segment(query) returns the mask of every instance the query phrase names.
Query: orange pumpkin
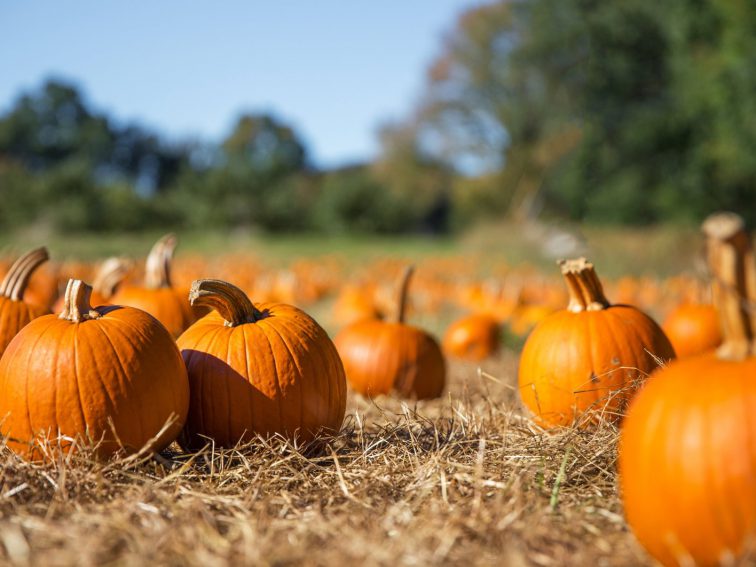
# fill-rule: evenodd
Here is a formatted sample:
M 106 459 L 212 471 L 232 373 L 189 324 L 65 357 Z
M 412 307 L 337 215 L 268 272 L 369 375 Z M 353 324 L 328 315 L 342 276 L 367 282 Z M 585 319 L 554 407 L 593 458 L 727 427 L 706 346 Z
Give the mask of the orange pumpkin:
M 138 309 L 115 306 L 92 308 L 89 302 L 91 288 L 79 280 L 70 280 L 66 292 L 66 303 L 61 315 L 46 315 L 33 320 L 12 340 L 0 362 L 0 415 L 7 416 L 0 426 L 3 434 L 9 436 L 8 447 L 31 460 L 49 456 L 43 446 L 45 442 L 58 443 L 63 450 L 71 450 L 73 440 L 97 442 L 97 455 L 107 457 L 122 448 L 130 453 L 144 448 L 155 451 L 163 449 L 175 439 L 183 425 L 189 405 L 189 389 L 185 367 L 173 339 L 155 319 Z
M 133 263 L 130 259 L 119 257 L 111 257 L 102 262 L 94 276 L 90 300 L 93 306 L 108 305 L 111 299 L 118 288 L 133 269 Z M 59 311 L 63 309 L 65 300 L 64 296 L 61 296 L 55 305 L 55 312 Z
M 169 234 L 159 240 L 153 247 L 147 259 L 145 269 L 145 278 L 143 286 L 121 286 L 111 299 L 112 304 L 125 305 L 141 309 L 149 313 L 159 320 L 174 337 L 178 337 L 195 319 L 195 315 L 189 303 L 185 293 L 172 287 L 170 275 L 171 264 L 177 241 L 175 235 Z
M 626 403 L 642 379 L 658 366 L 658 359 L 667 360 L 674 357 L 674 350 L 661 329 L 649 316 L 631 306 L 610 304 L 604 295 L 602 287 L 592 264 L 581 258 L 559 263 L 571 297 L 567 309 L 551 314 L 538 324 L 527 339 L 521 355 L 519 369 L 519 391 L 524 404 L 543 426 L 570 426 L 577 420 L 587 423 L 601 417 L 614 422 L 620 418 Z M 590 412 L 590 419 L 582 418 L 585 412 Z
M 495 354 L 498 350 L 500 345 L 500 335 L 498 321 L 490 315 L 482 314 L 471 314 L 456 321 L 449 326 L 443 338 L 443 349 L 447 354 L 457 358 L 473 361 L 480 361 Z
M 295 307 L 279 303 L 253 305 L 242 291 L 231 284 L 217 280 L 199 280 L 194 282 L 190 294 L 191 303 L 216 310 L 195 323 L 179 337 L 178 342 L 189 374 L 191 397 L 189 416 L 180 442 L 186 449 L 197 449 L 212 439 L 217 446 L 230 447 L 259 435 L 279 434 L 305 442 L 324 432 L 336 433 L 342 426 L 346 405 L 346 384 L 343 367 L 332 341 L 314 319 Z
M 30 279 L 37 267 L 49 259 L 48 253 L 45 248 L 37 248 L 20 257 L 10 268 L 0 284 L 0 357 L 10 342 L 23 327 L 36 318 L 49 313 L 47 308 L 34 304 L 29 303 L 24 300 L 25 292 Z
M 756 339 L 756 265 L 741 219 L 735 215 L 719 214 L 708 219 L 704 225 L 708 238 L 710 265 L 714 278 L 714 299 L 722 319 L 725 340 L 717 351 L 675 361 L 654 374 L 632 403 L 622 427 L 619 448 L 620 481 L 627 520 L 641 544 L 661 563 L 668 566 L 732 564 L 747 542 L 756 540 Z
M 395 391 L 399 396 L 423 399 L 439 397 L 445 387 L 446 364 L 438 343 L 428 332 L 404 322 L 409 284 L 413 271 L 411 266 L 405 271 L 400 288 L 397 315 L 395 321 L 365 320 L 357 322 L 343 329 L 336 337 L 335 343 L 344 364 L 347 379 L 354 390 L 364 395 L 375 396 Z
M 705 304 L 682 304 L 672 311 L 665 320 L 662 327 L 673 346 L 678 357 L 685 357 L 702 353 L 716 348 L 721 342 L 722 338 L 718 314 L 714 306 Z

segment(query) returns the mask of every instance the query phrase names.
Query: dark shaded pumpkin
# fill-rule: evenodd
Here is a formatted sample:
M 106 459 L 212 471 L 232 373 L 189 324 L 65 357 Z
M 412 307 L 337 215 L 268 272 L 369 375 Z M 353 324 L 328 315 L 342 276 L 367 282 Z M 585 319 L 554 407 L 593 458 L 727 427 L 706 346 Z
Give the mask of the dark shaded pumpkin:
M 91 288 L 79 280 L 70 280 L 66 292 L 66 303 L 61 315 L 46 315 L 33 320 L 12 340 L 0 362 L 0 415 L 6 416 L 0 427 L 9 438 L 8 447 L 32 461 L 47 456 L 42 447 L 47 441 L 68 451 L 73 440 L 97 443 L 97 453 L 104 458 L 122 448 L 128 452 L 146 449 L 156 451 L 164 448 L 174 440 L 183 426 L 189 403 L 189 389 L 185 366 L 172 337 L 154 318 L 138 309 L 113 306 L 92 308 L 89 302 Z
M 111 303 L 139 308 L 152 315 L 162 323 L 174 337 L 178 337 L 196 318 L 187 298 L 186 293 L 173 287 L 171 281 L 171 264 L 174 252 L 177 245 L 177 238 L 172 234 L 168 234 L 159 240 L 153 247 L 147 259 L 145 267 L 145 277 L 144 286 L 122 285 L 110 299 Z
M 442 343 L 445 353 L 456 358 L 473 361 L 480 361 L 493 355 L 498 351 L 500 344 L 500 334 L 498 321 L 490 315 L 480 313 L 465 316 L 452 323 L 445 332 Z
M 401 282 L 395 321 L 363 320 L 346 327 L 336 336 L 335 343 L 344 364 L 347 379 L 354 390 L 364 395 L 373 396 L 394 392 L 403 397 L 425 399 L 439 397 L 444 390 L 446 375 L 446 363 L 438 343 L 434 337 L 422 329 L 405 323 L 405 313 L 410 280 L 414 270 L 411 266 L 405 272 Z
M 43 248 L 37 248 L 18 258 L 15 263 L 11 266 L 0 284 L 0 357 L 10 342 L 18 333 L 21 329 L 34 319 L 50 312 L 46 307 L 30 303 L 24 300 L 25 293 L 30 279 L 35 270 L 49 258 L 47 250 Z
M 215 309 L 194 324 L 178 338 L 178 343 L 188 370 L 191 394 L 189 416 L 180 442 L 186 449 L 197 449 L 212 440 L 216 446 L 230 447 L 258 436 L 278 434 L 303 442 L 310 441 L 321 433 L 336 433 L 341 428 L 346 407 L 346 385 L 342 363 L 330 338 L 314 319 L 296 307 L 280 303 L 253 304 L 241 290 L 228 283 L 216 280 L 198 280 L 191 286 L 190 299 L 192 305 Z

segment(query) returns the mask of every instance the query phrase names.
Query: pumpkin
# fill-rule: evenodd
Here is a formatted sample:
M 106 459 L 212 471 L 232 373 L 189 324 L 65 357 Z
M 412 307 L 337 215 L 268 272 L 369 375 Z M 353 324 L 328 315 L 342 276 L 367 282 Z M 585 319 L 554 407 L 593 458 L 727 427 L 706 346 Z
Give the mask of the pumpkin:
M 499 324 L 495 318 L 486 314 L 472 314 L 461 318 L 450 325 L 446 331 L 442 343 L 443 349 L 448 355 L 458 358 L 473 361 L 480 361 L 495 354 L 499 350 L 500 340 Z
M 122 285 L 111 299 L 112 304 L 125 305 L 141 309 L 152 315 L 162 323 L 174 337 L 178 337 L 196 318 L 185 293 L 174 288 L 171 282 L 170 271 L 172 259 L 177 243 L 177 238 L 172 234 L 168 234 L 159 240 L 153 247 L 146 261 L 144 286 Z
M 410 266 L 405 272 L 401 282 L 396 316 L 393 321 L 369 320 L 359 321 L 343 329 L 335 338 L 335 343 L 344 364 L 347 379 L 354 390 L 364 395 L 373 396 L 395 392 L 400 396 L 421 399 L 440 397 L 444 389 L 446 373 L 445 359 L 435 338 L 420 328 L 404 323 L 409 285 L 414 269 Z
M 119 257 L 111 257 L 102 262 L 94 276 L 90 300 L 92 304 L 96 306 L 109 304 L 111 299 L 118 288 L 133 269 L 133 263 L 130 259 Z M 55 311 L 59 311 L 63 309 L 65 300 L 64 296 L 61 296 L 55 306 Z
M 674 350 L 661 329 L 648 315 L 631 306 L 610 304 L 604 295 L 602 285 L 592 264 L 584 258 L 559 262 L 570 296 L 568 307 L 543 319 L 528 336 L 521 355 L 518 374 L 519 390 L 523 404 L 533 413 L 537 422 L 545 427 L 570 426 L 577 421 L 585 425 L 600 418 L 612 421 L 618 421 L 627 402 L 643 378 L 658 366 L 658 361 L 674 358 Z
M 343 367 L 332 341 L 314 319 L 296 307 L 280 303 L 262 303 L 254 305 L 239 288 L 220 280 L 198 280 L 193 283 L 190 293 L 190 304 L 215 309 L 184 332 L 177 341 L 188 370 L 191 398 L 189 414 L 180 442 L 185 449 L 198 449 L 212 439 L 216 446 L 230 447 L 258 436 L 278 434 L 304 442 L 310 441 L 322 432 L 335 433 L 341 428 L 346 407 L 346 383 Z
M 144 449 L 154 451 L 162 450 L 177 437 L 185 421 L 189 402 L 189 388 L 186 371 L 180 354 L 171 336 L 154 318 L 138 309 L 114 306 L 92 308 L 89 301 L 91 288 L 80 280 L 70 280 L 65 293 L 65 306 L 60 315 L 46 315 L 33 320 L 12 340 L 0 362 L 0 415 L 7 416 L 0 426 L 3 434 L 9 437 L 8 446 L 17 453 L 32 460 L 48 455 L 43 446 L 45 442 L 58 443 L 64 451 L 70 450 L 74 440 L 95 442 L 98 456 L 107 457 L 121 449 L 131 453 Z
M 22 256 L 11 266 L 0 284 L 0 357 L 10 342 L 23 327 L 36 318 L 49 313 L 49 310 L 45 307 L 26 302 L 24 296 L 30 279 L 36 268 L 49 259 L 47 250 L 43 247 L 33 250 Z
M 706 304 L 695 304 L 687 303 L 679 306 L 672 311 L 663 322 L 662 327 L 673 346 L 678 357 L 684 357 L 698 354 L 715 349 L 721 343 L 722 338 L 718 314 L 714 306 Z
M 668 566 L 732 564 L 747 542 L 756 539 L 756 309 L 756 267 L 742 220 L 734 215 L 721 213 L 707 219 L 704 226 L 708 241 L 710 267 L 714 278 L 714 300 L 722 321 L 724 341 L 719 350 L 675 361 L 654 373 L 630 406 L 620 434 L 619 453 L 620 486 L 627 520 L 640 543 L 661 563 Z

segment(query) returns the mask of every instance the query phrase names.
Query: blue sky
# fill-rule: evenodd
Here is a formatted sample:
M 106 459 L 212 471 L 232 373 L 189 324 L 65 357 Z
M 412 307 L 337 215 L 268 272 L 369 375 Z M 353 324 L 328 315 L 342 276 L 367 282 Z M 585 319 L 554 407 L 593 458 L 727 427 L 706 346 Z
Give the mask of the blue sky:
M 427 66 L 440 49 L 442 34 L 450 30 L 457 15 L 467 7 L 482 3 L 478 0 L 267 0 L 196 2 L 170 0 L 125 2 L 56 0 L 36 1 L 0 0 L 0 111 L 6 111 L 21 91 L 38 86 L 48 75 L 75 80 L 95 107 L 109 112 L 122 121 L 135 120 L 172 138 L 193 137 L 216 141 L 228 131 L 235 117 L 243 110 L 271 111 L 295 126 L 305 140 L 317 165 L 330 166 L 371 157 L 377 150 L 375 130 L 383 121 L 406 116 L 420 95 Z

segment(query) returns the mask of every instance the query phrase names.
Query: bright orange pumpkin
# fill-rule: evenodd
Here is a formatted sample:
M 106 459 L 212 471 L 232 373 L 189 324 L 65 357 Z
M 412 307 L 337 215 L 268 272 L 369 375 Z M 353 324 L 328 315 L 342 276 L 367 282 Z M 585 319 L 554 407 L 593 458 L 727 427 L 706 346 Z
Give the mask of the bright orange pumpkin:
M 260 435 L 280 434 L 303 442 L 310 441 L 320 433 L 334 433 L 340 431 L 346 407 L 346 383 L 342 363 L 330 338 L 314 319 L 294 306 L 278 303 L 253 305 L 243 291 L 228 283 L 216 280 L 199 280 L 194 282 L 190 293 L 191 305 L 202 305 L 215 310 L 195 323 L 179 337 L 178 343 L 188 370 L 191 393 L 191 404 L 181 443 L 186 449 L 198 449 L 212 439 L 216 446 L 231 447 Z
M 26 289 L 30 279 L 35 270 L 49 258 L 47 250 L 43 248 L 37 248 L 22 256 L 11 266 L 0 284 L 0 357 L 10 342 L 24 326 L 34 319 L 50 312 L 46 307 L 26 302 L 24 298 Z
M 404 322 L 409 284 L 413 271 L 412 266 L 405 271 L 400 288 L 397 315 L 394 321 L 367 320 L 359 321 L 343 329 L 334 340 L 344 365 L 347 379 L 354 390 L 364 395 L 375 396 L 395 391 L 399 396 L 421 399 L 440 397 L 444 389 L 446 376 L 446 363 L 438 343 L 433 336 L 421 329 Z
M 111 299 L 112 304 L 124 305 L 139 308 L 151 314 L 162 323 L 174 337 L 178 337 L 196 318 L 187 298 L 187 294 L 173 287 L 171 282 L 170 271 L 172 259 L 177 243 L 177 238 L 172 234 L 168 234 L 159 240 L 153 247 L 147 259 L 145 269 L 144 286 L 123 285 L 116 292 Z
M 7 416 L 0 426 L 3 434 L 9 436 L 8 447 L 30 460 L 49 456 L 42 446 L 45 442 L 60 443 L 62 450 L 70 450 L 73 439 L 96 442 L 98 456 L 107 457 L 120 449 L 132 452 L 145 448 L 155 451 L 163 449 L 176 438 L 185 420 L 189 402 L 189 388 L 185 367 L 175 343 L 162 325 L 141 310 L 125 307 L 109 306 L 92 308 L 89 302 L 91 288 L 79 280 L 70 280 L 66 292 L 66 303 L 61 315 L 46 315 L 33 320 L 12 340 L 0 362 L 0 415 Z
M 465 360 L 480 361 L 493 355 L 499 350 L 500 342 L 499 324 L 495 318 L 486 314 L 479 313 L 465 316 L 452 323 L 445 332 L 442 343 L 443 349 L 448 355 Z
M 668 566 L 731 564 L 748 541 L 756 541 L 756 339 L 756 265 L 741 219 L 733 215 L 717 214 L 703 224 L 708 237 L 710 265 L 715 281 L 714 299 L 722 319 L 725 339 L 718 351 L 675 361 L 654 373 L 630 406 L 621 431 L 619 454 L 620 481 L 627 520 L 641 544 L 661 563 Z
M 519 363 L 519 389 L 522 401 L 542 426 L 570 426 L 577 421 L 588 423 L 600 417 L 612 421 L 620 420 L 626 403 L 642 380 L 658 366 L 658 360 L 670 360 L 675 352 L 660 327 L 646 314 L 631 306 L 610 304 L 604 295 L 602 286 L 591 263 L 582 258 L 559 263 L 570 294 L 570 301 L 567 309 L 551 314 L 540 322 L 526 340 Z
M 673 310 L 664 321 L 662 327 L 673 346 L 678 357 L 686 357 L 709 351 L 717 347 L 722 342 L 722 337 L 718 314 L 714 306 L 705 304 L 682 304 Z

